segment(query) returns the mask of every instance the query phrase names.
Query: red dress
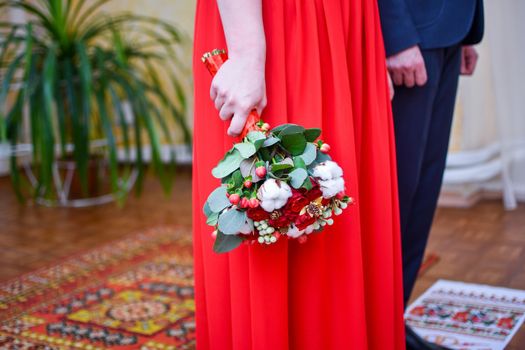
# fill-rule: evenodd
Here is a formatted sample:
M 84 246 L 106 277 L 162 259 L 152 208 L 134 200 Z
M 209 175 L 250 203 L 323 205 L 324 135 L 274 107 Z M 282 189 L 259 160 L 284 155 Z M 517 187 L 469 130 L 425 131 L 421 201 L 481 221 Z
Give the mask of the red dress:
M 220 120 L 209 96 L 211 77 L 200 61 L 202 53 L 226 46 L 216 0 L 197 0 L 194 56 L 195 94 L 193 207 L 197 343 L 197 349 L 246 350 L 252 349 L 271 350 L 297 349 L 302 350 L 350 349 L 355 350 L 404 350 L 404 335 L 400 249 L 393 128 L 386 80 L 385 59 L 376 0 L 263 0 L 263 14 L 267 45 L 266 75 L 268 103 L 262 117 L 273 126 L 288 122 L 323 129 L 323 139 L 331 145 L 331 155 L 344 169 L 348 192 L 357 202 L 337 218 L 335 225 L 317 235 L 311 235 L 305 244 L 283 239 L 271 246 L 242 246 L 231 253 L 220 255 L 212 251 L 211 227 L 206 225 L 202 207 L 208 195 L 219 183 L 211 174 L 211 170 L 232 145 L 232 139 L 226 135 L 227 125 Z

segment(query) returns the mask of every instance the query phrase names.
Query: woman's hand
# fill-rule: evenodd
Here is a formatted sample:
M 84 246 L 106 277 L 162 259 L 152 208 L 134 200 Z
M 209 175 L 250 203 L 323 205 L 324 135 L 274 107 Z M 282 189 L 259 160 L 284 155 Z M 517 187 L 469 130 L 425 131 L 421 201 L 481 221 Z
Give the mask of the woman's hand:
M 265 74 L 265 60 L 262 54 L 256 55 L 245 53 L 241 55 L 232 55 L 221 67 L 215 76 L 212 82 L 210 92 L 210 96 L 216 107 L 219 112 L 220 118 L 225 121 L 231 119 L 230 125 L 228 131 L 228 135 L 233 136 L 237 136 L 242 132 L 248 115 L 254 108 L 260 114 L 266 106 L 267 101 L 266 97 Z

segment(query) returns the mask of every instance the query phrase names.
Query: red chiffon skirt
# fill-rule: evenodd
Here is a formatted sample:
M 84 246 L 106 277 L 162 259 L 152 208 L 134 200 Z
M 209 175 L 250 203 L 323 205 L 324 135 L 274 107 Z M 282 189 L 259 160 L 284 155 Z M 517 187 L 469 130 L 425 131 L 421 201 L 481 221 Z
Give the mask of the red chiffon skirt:
M 201 209 L 208 195 L 220 183 L 211 176 L 211 170 L 232 145 L 232 139 L 226 135 L 227 125 L 220 120 L 209 96 L 211 78 L 199 59 L 203 53 L 226 45 L 215 0 L 197 0 L 194 65 L 195 83 L 193 206 L 197 349 L 249 350 L 317 349 L 390 350 L 404 349 L 404 335 L 400 249 L 393 128 L 386 80 L 385 59 L 376 0 L 262 0 L 267 47 L 267 63 L 266 70 L 268 105 L 262 117 L 273 126 L 289 122 L 323 129 L 323 139 L 331 145 L 331 155 L 344 169 L 348 192 L 357 202 L 337 218 L 335 225 L 317 235 L 311 235 L 305 244 L 283 239 L 271 246 L 242 246 L 232 253 L 219 255 L 212 251 L 212 228 L 206 225 Z

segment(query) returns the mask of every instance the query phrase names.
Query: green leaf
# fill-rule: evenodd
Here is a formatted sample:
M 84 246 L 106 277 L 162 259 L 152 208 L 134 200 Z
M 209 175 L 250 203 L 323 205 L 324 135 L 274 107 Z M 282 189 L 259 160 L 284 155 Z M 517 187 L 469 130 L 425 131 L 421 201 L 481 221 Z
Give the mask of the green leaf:
M 294 157 L 294 167 L 297 168 L 301 168 L 306 170 L 307 169 L 306 164 L 304 160 L 301 156 L 298 156 Z
M 302 186 L 300 186 L 308 191 L 312 189 L 313 187 L 313 185 L 311 179 L 308 177 L 304 182 Z
M 214 226 L 217 225 L 219 216 L 219 213 L 211 213 L 211 215 L 207 217 L 206 223 L 210 226 Z
M 239 168 L 240 165 L 244 158 L 241 154 L 237 149 L 233 149 L 228 152 L 223 159 L 219 163 L 212 171 L 212 175 L 216 178 L 220 179 L 230 174 Z
M 279 132 L 278 137 L 282 139 L 285 135 L 297 134 L 298 133 L 303 134 L 305 130 L 304 127 L 298 125 L 292 124 L 290 124 L 284 128 Z
M 316 159 L 317 155 L 317 147 L 312 143 L 308 142 L 306 145 L 304 152 L 299 156 L 304 162 L 307 167 L 309 165 Z
M 240 246 L 242 242 L 242 238 L 237 235 L 226 235 L 219 231 L 218 231 L 216 239 L 213 248 L 214 252 L 219 253 L 225 253 L 230 251 Z
M 280 142 L 280 139 L 272 136 L 272 137 L 269 138 L 265 140 L 262 146 L 263 147 L 270 147 Z
M 305 138 L 302 133 L 295 133 L 291 134 L 286 134 L 281 138 L 283 147 L 294 156 L 301 155 L 304 151 L 307 143 Z
M 307 178 L 308 176 L 307 171 L 301 168 L 297 169 L 296 169 L 289 174 L 290 178 L 290 183 L 293 187 L 297 189 L 301 187 Z
M 203 212 L 206 217 L 212 216 L 213 212 L 211 209 L 208 201 L 206 201 L 203 207 Z
M 235 187 L 236 188 L 241 186 L 244 182 L 244 178 L 242 175 L 240 170 L 236 170 L 232 175 L 231 179 L 232 181 L 232 183 Z
M 227 196 L 227 191 L 225 186 L 220 186 L 213 191 L 208 197 L 207 202 L 206 202 L 208 206 L 205 205 L 204 210 L 206 211 L 208 208 L 212 212 L 218 213 L 231 205 L 231 204 Z
M 287 124 L 282 124 L 276 127 L 271 130 L 271 133 L 276 134 L 280 133 L 282 130 L 290 126 L 298 126 L 295 124 L 285 123 Z
M 219 215 L 218 225 L 218 229 L 226 235 L 233 235 L 238 234 L 243 226 L 245 225 L 247 217 L 246 216 L 246 212 L 242 211 L 242 212 L 236 209 L 231 209 Z
M 255 147 L 257 150 L 261 147 L 262 147 L 266 139 L 266 135 L 262 132 L 258 131 L 251 131 L 246 136 L 249 142 L 253 143 Z
M 244 143 L 239 143 L 235 144 L 234 148 L 238 150 L 243 158 L 249 158 L 255 154 L 256 152 L 256 148 L 253 143 L 247 142 L 242 142 Z
M 321 163 L 328 160 L 331 160 L 331 157 L 329 155 L 319 151 L 320 152 L 317 152 L 316 160 L 315 161 L 319 163 Z
M 294 167 L 294 162 L 291 158 L 287 158 L 283 160 L 282 161 L 271 165 L 271 171 L 274 172 L 292 168 Z
M 311 129 L 307 129 L 304 131 L 304 135 L 308 142 L 312 142 L 316 140 L 320 135 L 321 133 L 321 129 L 317 128 L 309 128 Z

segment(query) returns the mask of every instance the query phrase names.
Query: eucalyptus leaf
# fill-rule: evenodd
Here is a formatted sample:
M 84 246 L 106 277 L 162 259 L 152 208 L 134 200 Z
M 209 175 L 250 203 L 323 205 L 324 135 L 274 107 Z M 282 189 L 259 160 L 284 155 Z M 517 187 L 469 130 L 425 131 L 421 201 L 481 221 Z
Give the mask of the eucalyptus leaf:
M 294 156 L 301 155 L 304 151 L 307 143 L 305 138 L 302 133 L 295 133 L 291 134 L 286 134 L 281 138 L 283 147 Z
M 257 150 L 261 147 L 262 147 L 266 139 L 266 135 L 262 132 L 258 131 L 251 131 L 247 136 L 248 141 L 255 145 L 254 146 Z
M 319 163 L 325 162 L 326 161 L 331 160 L 331 157 L 329 155 L 319 151 L 320 152 L 317 152 L 316 160 L 315 161 Z
M 213 191 L 208 197 L 207 202 L 209 209 L 213 212 L 218 213 L 226 208 L 232 206 L 227 196 L 227 191 L 225 186 L 220 186 Z M 206 205 L 204 209 L 206 211 Z
M 317 147 L 312 143 L 308 142 L 306 145 L 304 152 L 299 156 L 304 162 L 307 167 L 309 165 L 316 159 L 317 155 Z
M 304 133 L 305 129 L 304 127 L 294 124 L 289 124 L 283 128 L 278 134 L 278 137 L 282 139 L 283 136 L 292 134 L 301 133 L 301 134 Z
M 274 172 L 292 168 L 294 167 L 294 161 L 290 158 L 286 158 L 280 162 L 276 163 L 271 165 L 271 169 L 273 173 Z
M 308 142 L 312 142 L 316 140 L 320 135 L 321 133 L 321 129 L 317 128 L 309 128 L 311 129 L 306 129 L 304 132 L 305 138 L 306 138 Z
M 231 209 L 219 215 L 218 226 L 219 231 L 220 231 L 226 235 L 234 235 L 239 233 L 241 229 L 244 225 L 246 221 L 246 212 L 242 212 L 236 209 Z
M 240 246 L 242 242 L 242 238 L 236 235 L 226 235 L 220 231 L 218 231 L 216 239 L 213 248 L 214 252 L 219 253 L 225 253 L 230 251 Z
M 280 139 L 272 136 L 272 137 L 269 138 L 265 140 L 262 146 L 263 147 L 269 147 L 274 145 L 279 142 L 280 142 Z
M 301 156 L 298 156 L 294 157 L 294 167 L 297 168 L 301 168 L 306 170 L 307 169 L 306 164 L 304 160 Z
M 252 178 L 251 182 L 257 182 L 261 180 L 261 178 L 257 176 L 256 172 L 255 171 L 255 160 L 252 158 L 248 159 L 244 159 L 241 163 L 240 166 L 240 170 L 243 177 L 246 177 L 251 176 Z
M 213 213 L 209 216 L 208 216 L 206 221 L 207 225 L 213 226 L 217 225 L 219 216 L 219 213 Z
M 203 212 L 206 217 L 208 217 L 213 214 L 213 212 L 210 207 L 208 201 L 206 201 L 203 207 Z
M 237 149 L 233 149 L 228 152 L 225 156 L 219 163 L 212 171 L 212 175 L 216 178 L 222 178 L 232 173 L 239 168 L 240 164 L 245 159 Z
M 254 144 L 249 142 L 242 142 L 244 143 L 239 143 L 235 144 L 234 148 L 238 150 L 243 158 L 249 158 L 255 154 L 256 152 L 256 148 Z
M 307 170 L 300 168 L 294 170 L 289 174 L 290 178 L 290 183 L 293 187 L 297 189 L 301 187 L 307 178 L 308 176 Z

